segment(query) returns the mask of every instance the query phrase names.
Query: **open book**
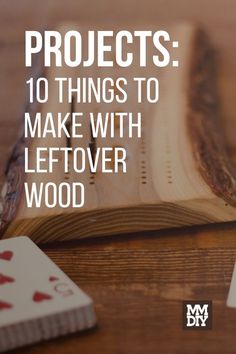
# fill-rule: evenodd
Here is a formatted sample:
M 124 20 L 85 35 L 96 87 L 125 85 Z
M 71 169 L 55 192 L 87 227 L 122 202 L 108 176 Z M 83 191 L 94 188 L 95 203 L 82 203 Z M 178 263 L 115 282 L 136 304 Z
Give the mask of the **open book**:
M 15 146 L 6 171 L 6 183 L 2 192 L 2 203 L 1 230 L 3 238 L 19 235 L 26 235 L 39 243 L 103 235 L 107 235 L 199 224 L 236 220 L 236 181 L 232 166 L 227 156 L 220 123 L 214 59 L 214 52 L 205 33 L 189 24 L 181 24 L 170 27 L 169 32 L 179 44 L 178 48 L 169 45 L 170 58 L 176 58 L 179 64 L 160 69 L 149 63 L 144 67 L 135 64 L 126 68 L 115 66 L 107 68 L 93 66 L 68 68 L 68 66 L 44 68 L 39 59 L 34 66 L 34 77 L 47 77 L 49 84 L 49 98 L 47 102 L 39 104 L 29 103 L 25 110 L 28 114 L 28 136 L 24 133 Z M 113 78 L 109 92 L 122 98 L 122 82 L 117 82 L 117 78 L 124 78 L 131 83 L 135 77 L 158 78 L 160 95 L 158 103 L 150 103 L 143 99 L 138 104 L 134 92 L 134 84 L 127 85 L 126 90 L 128 98 L 124 103 L 115 101 L 105 103 L 95 99 L 87 96 L 89 84 L 92 91 L 94 81 L 98 86 L 107 78 Z M 79 91 L 60 103 L 56 94 L 55 78 L 70 78 L 80 86 Z M 68 136 L 65 129 L 70 132 L 75 128 L 71 114 L 81 112 L 88 115 L 93 113 L 94 121 L 83 119 L 81 138 Z M 40 113 L 42 126 L 46 119 L 48 124 L 57 134 L 46 134 L 43 127 L 39 135 L 30 138 L 37 117 L 35 113 Z M 54 204 L 54 188 L 59 195 L 59 185 L 65 181 L 64 187 L 60 191 L 62 200 L 65 193 L 70 193 L 70 200 L 66 207 L 58 203 Z M 98 121 L 98 112 L 108 131 L 106 136 L 92 134 Z M 78 26 L 68 24 L 60 27 L 59 31 L 64 34 L 70 29 L 85 31 Z M 69 112 L 63 134 L 59 134 L 59 120 Z M 32 199 L 32 184 L 40 193 L 41 202 Z M 54 169 L 46 173 L 35 172 L 37 166 L 43 170 L 48 168 L 49 158 Z M 84 198 L 82 207 L 78 207 L 81 202 L 81 185 L 84 185 Z M 43 148 L 40 156 L 35 154 L 37 146 Z M 48 147 L 56 147 L 53 151 L 54 155 L 50 155 Z M 26 157 L 28 173 L 25 173 L 26 161 Z M 112 60 L 112 52 L 107 54 Z M 138 124 L 139 118 L 141 122 L 141 130 Z M 63 88 L 61 94 L 66 94 Z M 44 188 L 49 183 L 50 188 Z M 141 111 L 142 119 L 138 116 Z M 127 128 L 122 130 L 121 125 Z

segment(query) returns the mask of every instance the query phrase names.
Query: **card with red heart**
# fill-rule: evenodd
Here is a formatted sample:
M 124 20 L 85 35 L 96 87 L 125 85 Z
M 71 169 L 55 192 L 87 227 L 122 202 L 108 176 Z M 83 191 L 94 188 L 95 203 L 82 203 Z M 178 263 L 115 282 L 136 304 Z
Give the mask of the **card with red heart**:
M 0 241 L 0 351 L 3 351 L 34 342 L 83 329 L 94 327 L 96 321 L 92 301 L 85 293 L 81 291 L 75 283 L 61 270 L 27 237 L 17 237 L 10 239 Z

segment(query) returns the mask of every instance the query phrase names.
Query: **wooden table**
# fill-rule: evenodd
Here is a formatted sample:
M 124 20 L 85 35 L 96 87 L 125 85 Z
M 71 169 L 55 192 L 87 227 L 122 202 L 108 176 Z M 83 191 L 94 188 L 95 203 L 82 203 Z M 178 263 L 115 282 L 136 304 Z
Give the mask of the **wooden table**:
M 236 223 L 206 226 L 86 240 L 47 246 L 42 247 L 46 252 L 72 279 L 94 299 L 98 322 L 98 327 L 92 331 L 63 338 L 15 351 L 15 353 L 85 354 L 106 353 L 145 354 L 158 353 L 162 354 L 207 353 L 222 354 L 235 353 L 236 310 L 226 308 L 225 304 L 234 263 L 236 259 Z M 236 0 L 146 0 L 145 2 L 130 0 L 108 1 L 102 0 L 42 0 L 37 2 L 29 0 L 0 0 L 0 76 L 1 80 L 0 101 L 0 168 L 2 185 L 4 167 L 11 145 L 15 141 L 20 123 L 19 114 L 23 106 L 24 94 L 24 29 L 40 29 L 47 24 L 51 26 L 62 20 L 74 20 L 86 23 L 104 23 L 108 24 L 133 22 L 142 25 L 181 19 L 195 20 L 206 26 L 219 50 L 220 74 L 220 83 L 226 134 L 230 154 L 236 166 L 235 112 L 236 92 L 236 43 L 235 39 L 236 27 Z M 213 300 L 213 331 L 182 331 L 182 300 L 208 300 Z

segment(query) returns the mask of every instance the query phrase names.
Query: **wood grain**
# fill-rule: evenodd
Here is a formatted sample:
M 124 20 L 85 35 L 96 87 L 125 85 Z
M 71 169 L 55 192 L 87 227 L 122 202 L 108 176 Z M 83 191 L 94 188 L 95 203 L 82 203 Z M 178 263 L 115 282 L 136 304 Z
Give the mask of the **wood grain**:
M 40 112 L 43 126 L 49 111 L 53 116 L 55 130 L 58 126 L 57 116 L 59 111 L 63 116 L 71 112 L 71 105 L 66 100 L 60 105 L 57 99 L 57 88 L 54 77 L 91 77 L 96 83 L 96 78 L 117 77 L 126 77 L 128 84 L 126 89 L 128 98 L 124 105 L 119 105 L 113 102 L 109 105 L 93 101 L 82 105 L 83 139 L 70 138 L 73 150 L 79 147 L 86 150 L 91 144 L 89 117 L 90 112 L 102 112 L 104 121 L 107 112 L 115 112 L 122 107 L 122 112 L 132 112 L 136 123 L 138 112 L 142 112 L 142 136 L 140 140 L 135 134 L 131 140 L 128 134 L 128 116 L 125 120 L 125 130 L 124 137 L 119 136 L 118 127 L 115 128 L 115 137 L 109 137 L 109 129 L 106 138 L 96 137 L 94 153 L 105 147 L 116 149 L 124 146 L 127 152 L 127 170 L 125 174 L 119 168 L 117 173 L 103 173 L 101 153 L 96 172 L 91 174 L 87 157 L 85 173 L 79 174 L 73 169 L 73 161 L 81 159 L 80 155 L 74 158 L 74 151 L 69 156 L 69 173 L 64 173 L 65 155 L 59 150 L 56 156 L 59 160 L 52 173 L 38 173 L 24 174 L 24 145 L 29 149 L 29 167 L 35 171 L 39 159 L 36 159 L 36 148 L 66 148 L 68 143 L 65 133 L 55 138 L 50 134 L 46 138 L 36 137 L 30 139 L 20 138 L 9 161 L 4 195 L 2 201 L 3 208 L 1 225 L 5 232 L 3 238 L 26 234 L 38 243 L 105 235 L 117 234 L 182 226 L 236 220 L 235 196 L 236 192 L 236 181 L 232 165 L 227 155 L 221 128 L 215 65 L 212 46 L 205 33 L 192 24 L 180 23 L 169 28 L 170 36 L 179 42 L 178 50 L 169 47 L 171 58 L 177 57 L 181 63 L 179 69 L 169 67 L 161 70 L 155 67 L 148 58 L 147 67 L 141 71 L 135 60 L 132 69 L 115 68 L 109 69 L 51 67 L 44 72 L 49 81 L 49 101 L 42 105 L 27 105 L 26 112 L 30 112 L 32 123 L 36 112 Z M 24 190 L 25 180 L 30 188 L 35 182 L 39 191 L 42 183 L 54 182 L 57 187 L 63 182 L 73 186 L 75 182 L 84 182 L 85 194 L 85 202 L 82 208 L 76 209 L 71 205 L 64 209 L 57 204 L 54 208 L 47 208 L 43 198 L 40 208 L 27 206 Z M 133 78 L 141 75 L 147 78 L 155 76 L 159 78 L 161 95 L 159 102 L 151 105 L 144 98 L 139 106 L 134 98 L 136 92 Z M 85 38 L 88 28 L 83 29 L 75 23 L 60 25 L 59 30 L 63 37 L 71 27 L 80 31 Z M 33 72 L 34 77 L 38 77 L 43 69 L 37 63 Z M 73 110 L 81 112 L 80 101 L 74 99 Z M 138 58 L 138 43 L 134 41 L 134 58 Z M 152 54 L 153 50 L 149 42 L 147 52 Z M 115 158 L 108 168 L 114 168 Z M 62 199 L 67 200 L 65 192 Z M 42 166 L 47 169 L 47 163 Z M 45 152 L 47 159 L 49 153 Z
M 61 353 L 71 353 L 76 350 L 92 354 L 96 347 L 97 352 L 132 353 L 233 353 L 229 343 L 234 342 L 235 312 L 225 307 L 225 303 L 232 270 L 236 254 L 236 242 L 233 234 L 235 226 L 231 223 L 232 233 L 222 239 L 222 235 L 226 229 L 225 225 L 202 227 L 198 229 L 184 229 L 176 231 L 155 232 L 136 235 L 127 235 L 125 241 L 122 237 L 114 237 L 103 239 L 78 241 L 61 245 L 53 245 L 44 249 L 55 262 L 94 298 L 96 311 L 98 316 L 98 327 L 92 332 L 74 336 L 38 346 L 43 351 L 53 351 Z M 182 330 L 181 306 L 184 299 L 213 299 L 214 313 L 213 330 L 208 332 L 186 332 Z M 34 353 L 38 347 L 32 347 L 26 353 Z M 231 244 L 230 248 L 226 248 L 225 244 Z M 19 352 L 25 353 L 25 349 Z
M 236 223 L 224 224 L 163 231 L 78 241 L 44 247 L 45 252 L 75 281 L 94 298 L 98 319 L 98 326 L 93 332 L 67 337 L 13 352 L 19 354 L 38 353 L 72 354 L 79 352 L 86 354 L 111 354 L 210 354 L 235 354 L 235 342 L 236 314 L 233 309 L 226 308 L 225 303 L 234 262 L 236 258 Z M 0 67 L 1 85 L 5 87 L 0 92 L 1 127 L 0 132 L 0 163 L 2 172 L 10 152 L 10 147 L 16 139 L 19 123 L 18 119 L 24 97 L 22 86 L 25 73 L 23 67 L 23 32 L 25 28 L 41 28 L 42 22 L 55 23 L 64 20 L 73 20 L 93 23 L 97 21 L 104 22 L 104 19 L 111 24 L 118 22 L 130 23 L 131 19 L 138 24 L 155 23 L 159 19 L 172 21 L 178 19 L 187 19 L 199 22 L 207 28 L 219 52 L 221 97 L 224 125 L 231 160 L 236 164 L 235 117 L 236 67 L 235 17 L 236 5 L 234 0 L 202 0 L 196 1 L 146 0 L 145 4 L 133 0 L 105 1 L 44 0 L 40 2 L 34 2 L 27 0 L 1 0 L 0 23 Z M 213 330 L 204 332 L 191 331 L 183 332 L 181 320 L 182 301 L 190 298 L 195 300 L 212 299 L 214 312 Z

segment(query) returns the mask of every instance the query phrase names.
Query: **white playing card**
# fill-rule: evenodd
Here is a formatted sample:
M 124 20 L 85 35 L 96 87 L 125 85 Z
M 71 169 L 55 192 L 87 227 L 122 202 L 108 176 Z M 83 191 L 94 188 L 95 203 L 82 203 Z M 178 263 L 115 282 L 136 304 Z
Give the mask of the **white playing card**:
M 230 307 L 236 307 L 236 264 L 235 262 L 233 273 L 232 275 L 230 288 L 227 301 L 227 306 Z
M 96 320 L 93 308 L 92 300 L 83 292 L 28 238 L 23 236 L 1 241 L 0 242 L 0 351 L 3 351 L 27 344 L 81 330 L 89 328 L 95 325 Z

